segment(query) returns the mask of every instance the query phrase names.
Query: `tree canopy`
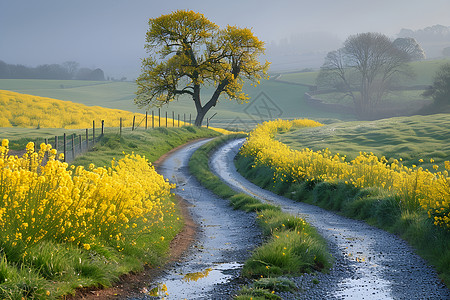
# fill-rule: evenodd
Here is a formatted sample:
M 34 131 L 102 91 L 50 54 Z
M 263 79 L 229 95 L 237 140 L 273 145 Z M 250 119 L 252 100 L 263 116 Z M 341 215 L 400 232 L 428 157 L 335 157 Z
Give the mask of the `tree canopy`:
M 149 57 L 142 59 L 142 72 L 136 81 L 138 86 L 137 95 L 135 102 L 139 107 L 152 106 L 161 106 L 177 99 L 184 94 L 190 96 L 194 102 L 197 113 L 194 125 L 201 126 L 204 117 L 209 110 L 217 104 L 220 95 L 223 94 L 242 103 L 249 99 L 242 89 L 245 80 L 249 80 L 258 85 L 261 78 L 266 78 L 269 65 L 267 61 L 263 64 L 258 61 L 258 57 L 265 52 L 264 43 L 254 36 L 250 29 L 231 26 L 221 29 L 201 14 L 191 11 L 179 10 L 172 13 L 149 20 L 149 29 L 146 35 L 146 47 Z M 200 94 L 200 89 L 206 85 L 214 86 L 214 91 L 208 100 L 203 103 Z
M 412 57 L 401 48 L 395 46 L 388 37 L 382 34 L 369 32 L 350 36 L 344 43 L 343 48 L 328 53 L 317 80 L 319 86 L 331 86 L 347 94 L 352 98 L 356 112 L 361 119 L 368 119 L 372 118 L 373 112 L 385 95 L 392 87 L 395 80 L 401 75 L 408 75 L 412 73 L 406 64 Z
M 393 45 L 397 48 L 407 53 L 410 57 L 410 61 L 415 61 L 422 60 L 426 58 L 425 52 L 423 49 L 415 39 L 410 37 L 405 37 L 403 38 L 398 38 L 393 41 Z

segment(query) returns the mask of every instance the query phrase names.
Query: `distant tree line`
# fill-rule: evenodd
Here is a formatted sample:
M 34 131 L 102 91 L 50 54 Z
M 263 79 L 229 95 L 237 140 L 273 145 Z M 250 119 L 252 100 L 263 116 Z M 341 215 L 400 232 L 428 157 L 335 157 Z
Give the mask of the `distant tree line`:
M 407 29 L 403 29 L 399 32 L 398 37 L 411 37 L 417 40 L 423 47 L 426 51 L 428 57 L 450 56 L 450 26 L 434 25 L 423 29 L 415 30 Z
M 105 80 L 104 72 L 100 69 L 80 68 L 78 63 L 73 61 L 68 61 L 61 64 L 45 64 L 34 67 L 30 67 L 19 64 L 9 64 L 0 60 L 0 79 L 42 79 L 65 80 L 86 80 L 101 81 Z

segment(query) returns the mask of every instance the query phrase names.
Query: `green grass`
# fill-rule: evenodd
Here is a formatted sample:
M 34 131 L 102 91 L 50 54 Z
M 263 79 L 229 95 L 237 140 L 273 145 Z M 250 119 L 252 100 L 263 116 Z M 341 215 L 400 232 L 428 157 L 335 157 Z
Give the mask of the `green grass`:
M 348 122 L 336 123 L 320 127 L 300 129 L 278 135 L 277 139 L 295 149 L 309 148 L 315 150 L 319 150 L 327 148 L 333 153 L 339 153 L 347 156 L 347 160 L 353 159 L 361 152 L 372 152 L 379 157 L 384 156 L 388 159 L 402 159 L 404 165 L 409 166 L 415 164 L 431 170 L 434 164 L 440 165 L 442 170 L 445 159 L 450 160 L 450 114 L 438 114 L 429 116 L 399 117 L 367 122 Z M 425 163 L 420 163 L 418 159 L 423 159 Z M 434 159 L 435 163 L 430 163 L 430 159 Z
M 255 281 L 250 288 L 244 287 L 239 294 L 236 299 L 280 299 L 278 295 L 274 295 L 270 292 L 280 290 L 289 286 L 288 290 L 294 289 L 287 281 L 277 278 L 282 275 L 297 275 L 305 272 L 320 271 L 327 271 L 331 264 L 332 259 L 324 240 L 315 229 L 298 217 L 283 213 L 279 207 L 263 203 L 259 200 L 243 193 L 238 193 L 234 191 L 209 170 L 208 160 L 210 156 L 218 146 L 227 140 L 237 136 L 230 135 L 217 138 L 201 147 L 192 156 L 189 163 L 190 172 L 206 187 L 222 198 L 229 200 L 234 209 L 239 209 L 249 212 L 256 212 L 258 216 L 258 222 L 266 238 L 266 242 L 255 250 L 245 264 L 242 272 L 243 276 L 260 279 L 265 278 L 269 281 L 263 286 Z
M 410 65 L 416 76 L 409 81 L 407 81 L 405 85 L 411 86 L 414 85 L 431 85 L 436 72 L 441 66 L 442 64 L 450 62 L 448 58 L 446 59 L 442 59 L 430 60 L 411 62 Z
M 290 73 L 281 74 L 281 76 L 277 79 L 279 80 L 286 81 L 299 84 L 310 85 L 316 85 L 316 79 L 319 73 L 319 71 L 314 71 L 310 72 L 306 72 Z
M 382 104 L 388 107 L 392 107 L 395 105 L 400 106 L 406 104 L 415 106 L 419 106 L 424 102 L 431 103 L 431 99 L 426 99 L 422 96 L 423 90 L 403 90 L 399 91 L 394 91 L 389 94 Z M 351 97 L 343 93 L 334 92 L 336 93 L 319 94 L 317 97 L 329 103 L 335 103 L 352 106 L 353 102 Z
M 42 242 L 20 251 L 8 241 L 0 241 L 0 299 L 55 299 L 74 292 L 78 287 L 109 287 L 123 274 L 140 271 L 147 265 L 156 268 L 164 263 L 169 252 L 169 243 L 182 228 L 184 224 L 180 210 L 176 208 L 175 214 L 164 214 L 164 221 L 153 224 L 152 231 L 148 234 L 136 236 L 135 245 L 124 245 L 123 250 L 119 251 L 107 245 L 102 246 L 94 245 L 88 250 L 68 243 L 48 242 Z M 107 133 L 102 137 L 93 150 L 78 158 L 73 164 L 87 166 L 91 163 L 98 165 L 109 165 L 114 157 L 119 159 L 123 156 L 122 152 L 129 153 L 134 152 L 145 156 L 152 162 L 171 149 L 193 139 L 220 135 L 215 131 L 205 128 L 183 127 L 181 128 L 161 128 L 145 131 L 137 131 L 126 133 L 120 136 L 116 133 Z M 166 206 L 163 211 L 170 210 L 178 202 L 174 196 L 166 201 Z M 130 235 L 136 235 L 131 226 L 125 234 Z M 143 224 L 138 224 L 137 228 L 142 228 Z M 166 237 L 162 241 L 161 236 Z

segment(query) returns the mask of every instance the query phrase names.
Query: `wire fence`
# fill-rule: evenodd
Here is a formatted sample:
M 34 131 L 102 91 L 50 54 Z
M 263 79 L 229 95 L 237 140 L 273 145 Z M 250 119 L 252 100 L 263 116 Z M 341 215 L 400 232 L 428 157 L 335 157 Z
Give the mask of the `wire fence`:
M 151 128 L 166 127 L 179 127 L 192 125 L 192 114 L 177 114 L 172 111 L 171 117 L 168 112 L 162 113 L 159 108 L 158 111 L 152 111 L 150 115 L 147 111 L 143 118 L 134 116 L 130 126 L 124 126 L 126 120 L 129 125 L 130 120 L 120 118 L 118 127 L 106 127 L 107 123 L 102 119 L 100 124 L 96 124 L 95 120 L 92 121 L 92 128 L 86 128 L 84 132 L 82 130 L 76 133 L 57 135 L 47 138 L 39 138 L 34 140 L 35 148 L 37 152 L 41 143 L 49 144 L 62 155 L 61 160 L 67 162 L 71 162 L 79 155 L 86 152 L 94 147 L 105 133 L 116 133 L 120 135 L 126 132 L 129 133 L 138 130 L 147 130 Z M 209 125 L 209 119 L 207 119 L 207 128 Z

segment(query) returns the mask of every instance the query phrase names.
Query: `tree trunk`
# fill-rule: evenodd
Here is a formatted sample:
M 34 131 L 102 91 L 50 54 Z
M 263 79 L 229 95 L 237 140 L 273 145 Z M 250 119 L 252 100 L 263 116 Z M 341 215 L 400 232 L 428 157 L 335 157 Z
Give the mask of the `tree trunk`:
M 194 123 L 195 126 L 200 127 L 202 126 L 202 123 L 207 111 L 203 110 L 199 110 L 201 111 L 197 111 L 197 115 Z

